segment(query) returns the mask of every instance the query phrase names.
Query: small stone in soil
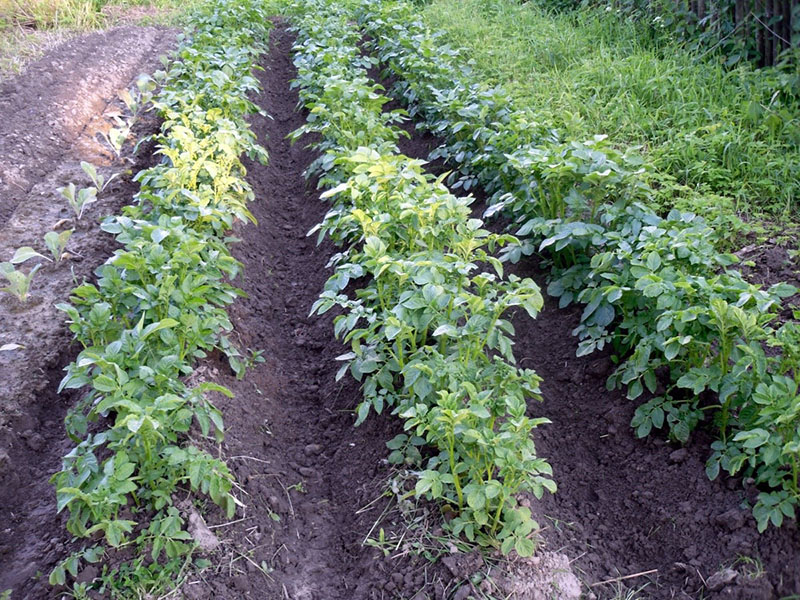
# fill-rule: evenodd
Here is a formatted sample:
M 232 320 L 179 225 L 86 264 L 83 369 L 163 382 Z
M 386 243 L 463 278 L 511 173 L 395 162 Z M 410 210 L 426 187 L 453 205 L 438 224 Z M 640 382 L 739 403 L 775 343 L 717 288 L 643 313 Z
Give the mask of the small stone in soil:
M 688 450 L 685 448 L 681 448 L 672 452 L 669 456 L 669 462 L 673 464 L 679 464 L 685 461 L 688 457 Z
M 712 591 L 718 591 L 734 582 L 738 576 L 737 572 L 731 569 L 725 569 L 716 573 L 707 579 L 707 587 Z
M 318 444 L 309 444 L 304 447 L 304 452 L 306 456 L 314 456 L 319 455 L 322 451 L 322 446 Z

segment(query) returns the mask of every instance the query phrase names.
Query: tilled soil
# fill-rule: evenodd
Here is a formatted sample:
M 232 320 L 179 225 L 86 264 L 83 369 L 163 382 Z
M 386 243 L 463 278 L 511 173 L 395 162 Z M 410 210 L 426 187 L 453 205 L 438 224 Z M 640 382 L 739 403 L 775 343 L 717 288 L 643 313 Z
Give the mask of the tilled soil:
M 709 481 L 703 471 L 713 438 L 699 431 L 686 447 L 673 446 L 657 435 L 644 440 L 637 439 L 629 425 L 636 405 L 619 392 L 605 390 L 605 380 L 614 368 L 608 357 L 575 358 L 575 342 L 569 333 L 580 321 L 581 309 L 560 311 L 550 298 L 538 320 L 517 318 L 517 357 L 543 377 L 543 404 L 531 407 L 534 414 L 549 417 L 554 423 L 538 430 L 537 450 L 553 464 L 559 492 L 531 505 L 539 517 L 548 547 L 557 547 L 574 559 L 573 568 L 599 598 L 613 598 L 622 589 L 640 589 L 642 598 L 734 598 L 745 600 L 779 598 L 800 592 L 800 540 L 795 520 L 759 535 L 749 509 L 743 503 L 755 500 L 757 489 L 742 486 L 741 478 Z M 604 585 L 600 582 L 645 572 L 649 574 Z M 735 580 L 726 586 L 719 582 L 734 575 L 725 569 L 735 571 Z
M 116 94 L 132 86 L 137 75 L 160 68 L 159 56 L 174 45 L 174 32 L 163 29 L 126 27 L 79 37 L 54 49 L 20 75 L 0 85 L 0 260 L 9 261 L 17 247 L 30 246 L 49 257 L 43 238 L 48 231 L 75 230 L 67 246 L 68 256 L 57 265 L 37 258 L 17 267 L 27 272 L 37 261 L 45 264 L 33 280 L 30 297 L 24 304 L 5 292 L 0 297 L 0 345 L 15 344 L 17 349 L 0 351 L 0 567 L 0 592 L 13 588 L 13 599 L 50 597 L 47 575 L 56 562 L 64 558 L 70 545 L 62 517 L 55 513 L 55 493 L 48 480 L 71 445 L 64 432 L 63 417 L 76 396 L 56 394 L 63 368 L 77 353 L 65 324 L 65 317 L 53 304 L 66 301 L 71 289 L 105 261 L 115 248 L 113 237 L 99 231 L 99 222 L 105 215 L 117 213 L 136 191 L 129 174 L 149 165 L 152 148 L 144 148 L 138 157 L 132 157 L 128 145 L 123 151 L 124 160 L 116 160 L 99 136 L 112 126 L 111 118 L 125 110 Z M 56 189 L 74 181 L 80 188 L 90 183 L 80 166 L 82 159 L 94 163 L 102 174 L 121 173 L 79 219 Z M 135 126 L 135 135 L 144 136 L 156 131 L 159 124 L 153 115 L 144 115 Z

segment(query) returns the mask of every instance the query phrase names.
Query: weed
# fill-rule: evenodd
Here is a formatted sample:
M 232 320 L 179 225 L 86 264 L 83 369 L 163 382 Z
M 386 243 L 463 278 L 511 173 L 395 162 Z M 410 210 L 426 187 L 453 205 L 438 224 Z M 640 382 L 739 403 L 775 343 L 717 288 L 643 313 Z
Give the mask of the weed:
M 286 491 L 297 491 L 298 493 L 305 494 L 307 491 L 304 483 L 305 482 L 301 481 L 291 485 L 286 488 Z
M 749 579 L 754 580 L 759 579 L 766 574 L 762 560 L 758 557 L 752 557 L 743 555 L 739 555 L 732 565 L 732 568 L 736 569 L 737 567 L 742 574 Z

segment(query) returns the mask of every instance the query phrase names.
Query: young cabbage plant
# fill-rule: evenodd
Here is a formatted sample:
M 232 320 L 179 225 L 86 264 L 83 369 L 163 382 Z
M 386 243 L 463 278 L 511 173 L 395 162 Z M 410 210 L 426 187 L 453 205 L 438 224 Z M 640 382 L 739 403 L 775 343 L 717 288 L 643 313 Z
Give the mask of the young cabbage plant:
M 66 245 L 68 242 L 74 230 L 70 229 L 59 233 L 54 231 L 48 232 L 44 237 L 45 244 L 52 254 L 54 262 L 59 262 L 64 258 Z
M 65 199 L 66 198 L 75 213 L 77 218 L 80 219 L 86 206 L 97 201 L 97 187 L 77 189 L 74 183 L 70 183 L 68 186 L 57 189 Z
M 135 118 L 139 113 L 143 107 L 149 105 L 153 98 L 153 93 L 157 85 L 155 80 L 150 75 L 142 74 L 137 78 L 136 87 L 129 90 L 122 90 L 119 94 L 119 98 L 123 101 L 130 112 Z
M 106 180 L 104 176 L 98 173 L 96 167 L 92 164 L 85 161 L 81 161 L 81 167 L 85 173 L 89 176 L 96 189 L 98 194 L 103 192 L 112 180 L 120 174 L 116 173 L 112 175 Z
M 43 258 L 46 260 L 50 260 L 50 259 L 28 246 L 24 246 L 17 249 L 13 257 L 9 262 L 14 265 L 22 263 L 32 258 L 36 257 Z
M 16 270 L 11 262 L 2 262 L 0 265 L 0 272 L 9 283 L 7 286 L 0 288 L 0 291 L 9 293 L 15 296 L 21 302 L 26 302 L 29 296 L 30 286 L 35 274 L 41 267 L 41 263 L 36 264 L 27 274 L 20 270 Z
M 118 160 L 121 156 L 122 148 L 131 133 L 131 123 L 123 121 L 122 119 L 116 119 L 120 127 L 111 127 L 107 133 L 100 132 L 102 136 L 114 153 Z

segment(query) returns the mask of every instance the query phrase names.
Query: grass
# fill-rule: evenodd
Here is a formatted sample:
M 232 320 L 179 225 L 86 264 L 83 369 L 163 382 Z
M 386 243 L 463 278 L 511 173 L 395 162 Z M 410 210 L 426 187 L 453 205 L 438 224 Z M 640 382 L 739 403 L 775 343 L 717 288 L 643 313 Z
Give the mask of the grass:
M 100 11 L 103 3 L 99 0 L 0 0 L 0 27 L 7 28 L 13 26 L 40 29 L 89 28 L 97 26 L 101 21 L 101 15 Z
M 746 214 L 766 214 L 773 218 L 798 213 L 800 185 L 800 112 L 790 90 L 796 83 L 791 74 L 774 69 L 757 71 L 745 65 L 729 71 L 712 57 L 692 55 L 666 36 L 622 19 L 611 11 L 585 10 L 563 15 L 551 14 L 532 3 L 519 3 L 514 0 L 433 0 L 423 8 L 422 16 L 431 27 L 445 30 L 454 46 L 462 46 L 476 69 L 488 81 L 506 86 L 520 104 L 533 108 L 543 121 L 561 130 L 570 139 L 586 139 L 597 133 L 608 134 L 618 145 L 639 146 L 656 170 L 657 203 L 666 207 L 681 202 L 701 209 L 723 205 L 733 211 Z
M 189 0 L 183 3 L 176 0 L 0 0 L 0 31 L 18 28 L 40 31 L 55 30 L 87 30 L 112 25 L 121 20 L 138 20 L 149 15 L 157 22 L 165 20 L 170 24 L 175 17 L 188 13 L 192 4 L 197 4 L 198 0 Z

